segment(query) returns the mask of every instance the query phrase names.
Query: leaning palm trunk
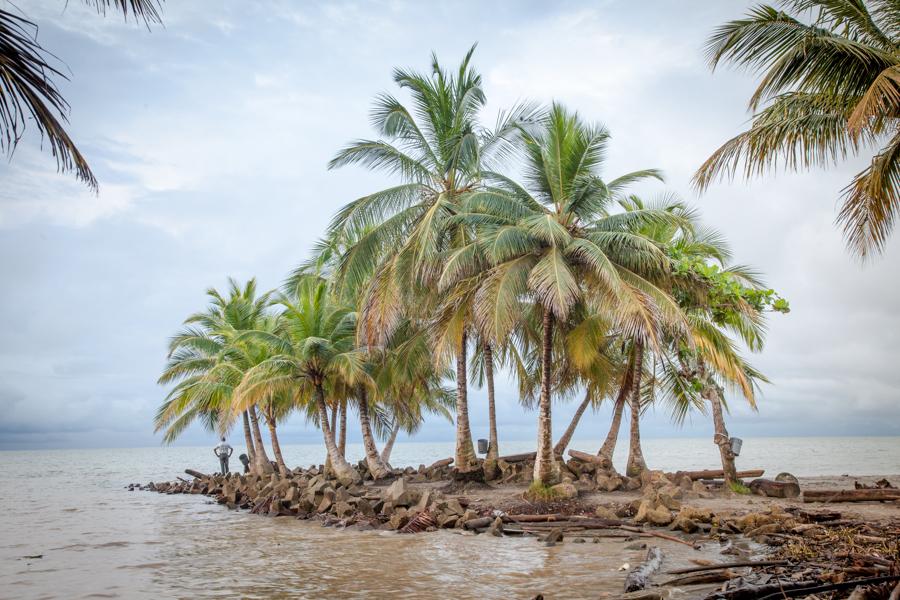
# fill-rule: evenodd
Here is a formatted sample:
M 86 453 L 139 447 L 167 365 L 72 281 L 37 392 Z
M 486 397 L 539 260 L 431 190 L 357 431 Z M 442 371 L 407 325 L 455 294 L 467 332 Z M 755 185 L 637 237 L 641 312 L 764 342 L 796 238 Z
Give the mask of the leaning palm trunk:
M 637 340 L 635 347 L 634 382 L 630 400 L 631 418 L 629 453 L 625 474 L 629 477 L 639 477 L 647 467 L 642 452 L 640 436 L 641 390 L 641 380 L 643 361 L 643 343 Z
M 497 461 L 499 454 L 495 404 L 495 397 L 493 367 L 493 357 L 491 345 L 487 344 L 484 347 L 484 365 L 488 399 L 489 421 L 489 447 L 484 464 L 485 475 L 486 479 L 490 480 L 495 478 L 497 474 Z
M 333 428 L 329 423 L 323 388 L 321 383 L 316 383 L 314 393 L 316 405 L 318 411 L 328 458 L 330 462 L 331 468 L 335 476 L 340 482 L 345 484 L 354 483 L 359 481 L 359 475 L 353 467 L 341 456 L 335 440 Z
M 372 432 L 369 414 L 368 399 L 366 389 L 361 387 L 359 395 L 358 409 L 365 455 L 366 463 L 372 476 L 376 480 L 381 479 L 390 474 L 390 470 L 379 455 Z
M 400 425 L 396 418 L 393 425 L 388 439 L 386 442 L 381 454 L 381 461 L 390 469 L 390 459 L 393 447 L 400 429 Z
M 537 448 L 534 470 L 534 481 L 543 485 L 550 485 L 556 483 L 558 479 L 558 468 L 553 451 L 551 407 L 551 375 L 553 314 L 546 308 L 543 315 L 542 335 L 541 388 L 539 406 Z
M 249 418 L 248 411 L 244 410 L 242 413 L 245 442 L 247 453 L 250 463 L 253 463 L 255 454 L 254 447 Z
M 250 406 L 249 413 L 254 442 L 254 460 L 253 465 L 258 474 L 266 474 L 274 471 L 271 463 L 266 453 L 259 424 L 257 412 L 255 406 Z
M 604 465 L 609 469 L 614 469 L 613 462 L 613 457 L 617 443 L 623 414 L 626 401 L 631 391 L 634 370 L 630 364 L 624 375 L 622 384 L 616 399 L 613 411 L 612 420 L 608 434 L 597 456 L 605 458 L 609 463 Z
M 728 432 L 726 428 L 723 414 L 720 389 L 713 383 L 709 381 L 701 393 L 703 398 L 709 402 L 711 407 L 714 426 L 714 443 L 718 446 L 720 454 L 726 486 L 734 484 L 738 482 L 737 472 L 735 462 L 735 456 L 732 449 Z
M 462 333 L 457 361 L 456 370 L 457 387 L 456 410 L 457 423 L 456 432 L 456 441 L 455 464 L 458 472 L 467 472 L 475 470 L 477 462 L 472 439 L 468 415 L 467 396 L 467 360 L 466 345 L 467 341 L 465 333 Z
M 571 439 L 590 401 L 589 392 L 586 392 L 584 399 L 578 407 L 568 427 L 554 448 L 554 453 L 558 456 L 562 456 L 571 441 Z
M 266 414 L 266 419 L 269 431 L 273 451 L 279 471 L 282 475 L 288 475 L 288 470 L 284 461 L 276 431 L 276 426 L 275 417 Z

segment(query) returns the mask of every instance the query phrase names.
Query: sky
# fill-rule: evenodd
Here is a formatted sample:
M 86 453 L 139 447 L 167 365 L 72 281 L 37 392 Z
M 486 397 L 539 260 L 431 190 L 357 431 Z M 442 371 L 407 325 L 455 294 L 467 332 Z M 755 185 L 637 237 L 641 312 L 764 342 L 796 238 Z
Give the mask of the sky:
M 328 172 L 326 162 L 348 141 L 372 135 L 368 111 L 375 94 L 394 90 L 391 74 L 395 66 L 427 70 L 431 51 L 452 67 L 476 41 L 475 66 L 482 73 L 488 102 L 482 121 L 492 124 L 498 111 L 524 99 L 559 101 L 612 131 L 605 175 L 652 167 L 663 170 L 667 182 L 640 190 L 650 196 L 671 191 L 700 210 L 706 222 L 729 239 L 737 262 L 754 266 L 791 304 L 791 313 L 771 316 L 766 349 L 752 360 L 769 378 L 754 413 L 741 398 L 729 398 L 731 434 L 741 436 L 900 435 L 900 277 L 900 241 L 896 235 L 881 257 L 862 266 L 849 256 L 833 223 L 839 192 L 864 163 L 864 156 L 829 169 L 716 184 L 700 197 L 690 185 L 691 175 L 713 150 L 747 125 L 746 103 L 755 84 L 751 74 L 721 68 L 712 74 L 704 58 L 703 41 L 718 24 L 741 16 L 750 5 L 740 1 L 419 2 L 403 0 L 368 2 L 226 1 L 210 12 L 204 3 L 168 2 L 163 9 L 164 26 L 148 29 L 112 15 L 102 18 L 77 2 L 26 0 L 15 5 L 39 25 L 39 41 L 59 58 L 70 79 L 59 84 L 71 105 L 70 130 L 101 182 L 98 196 L 55 168 L 54 160 L 33 135 L 26 136 L 11 159 L 0 166 L 0 449 L 159 446 L 151 420 L 167 390 L 155 383 L 165 362 L 167 341 L 188 314 L 206 307 L 205 289 L 256 276 L 262 289 L 277 288 L 289 270 L 303 260 L 335 211 L 344 203 L 391 183 L 391 178 L 353 167 Z M 534 438 L 536 414 L 521 408 L 511 381 L 498 383 L 500 441 Z M 677 427 L 662 406 L 646 414 L 645 437 L 713 436 L 710 422 L 699 413 Z M 316 442 L 319 433 L 297 416 L 280 427 L 282 443 Z M 610 420 L 608 407 L 582 420 L 577 437 L 602 440 Z M 474 437 L 487 437 L 485 392 L 473 389 L 469 399 Z M 453 440 L 453 427 L 444 420 L 429 419 L 417 440 Z M 178 444 L 213 444 L 213 436 L 197 427 L 187 431 Z M 573 402 L 554 405 L 555 431 L 561 432 L 574 410 Z

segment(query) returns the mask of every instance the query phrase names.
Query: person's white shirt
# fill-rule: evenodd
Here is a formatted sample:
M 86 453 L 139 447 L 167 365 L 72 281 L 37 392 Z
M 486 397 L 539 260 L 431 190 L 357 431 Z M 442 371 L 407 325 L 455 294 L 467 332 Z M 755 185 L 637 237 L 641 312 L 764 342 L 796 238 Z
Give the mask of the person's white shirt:
M 215 447 L 215 454 L 218 456 L 228 456 L 233 450 L 231 446 L 226 442 L 223 441 Z

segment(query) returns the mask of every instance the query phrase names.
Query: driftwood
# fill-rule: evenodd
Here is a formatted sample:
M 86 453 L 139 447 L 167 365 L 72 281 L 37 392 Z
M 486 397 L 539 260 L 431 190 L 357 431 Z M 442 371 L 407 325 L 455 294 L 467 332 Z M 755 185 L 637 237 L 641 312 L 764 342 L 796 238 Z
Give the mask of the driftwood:
M 697 573 L 675 578 L 662 583 L 663 586 L 678 585 L 697 585 L 713 583 L 719 583 L 730 580 L 738 576 L 738 575 L 728 569 L 720 572 L 709 572 Z
M 454 458 L 450 457 L 452 458 L 447 458 L 436 461 L 429 466 L 426 470 L 431 470 L 440 468 L 451 465 L 454 461 Z
M 855 489 L 853 490 L 807 490 L 803 492 L 803 498 L 804 502 L 850 502 L 873 501 L 890 501 L 900 499 L 900 490 L 894 489 Z
M 522 462 L 530 460 L 534 460 L 536 456 L 536 452 L 530 452 L 528 453 L 524 453 L 497 457 L 499 461 L 500 460 L 510 463 Z
M 568 520 L 567 516 L 557 513 L 552 514 L 528 514 L 508 515 L 504 517 L 504 522 L 508 519 L 513 522 L 523 523 L 527 523 L 551 521 Z
M 593 463 L 605 467 L 611 466 L 608 458 L 601 456 L 570 449 L 568 453 L 572 458 L 582 462 Z
M 662 565 L 663 556 L 660 548 L 654 546 L 649 549 L 645 561 L 630 571 L 625 580 L 624 589 L 625 593 L 644 589 L 649 585 L 652 575 L 660 569 Z
M 745 561 L 721 564 L 709 565 L 667 571 L 667 574 L 678 575 L 706 571 L 743 567 L 779 566 L 788 564 L 788 561 L 782 561 L 776 560 L 774 561 Z
M 747 586 L 724 592 L 718 592 L 706 597 L 706 600 L 773 600 L 785 598 L 801 597 L 822 592 L 844 589 L 850 589 L 860 585 L 871 585 L 900 580 L 900 575 L 858 579 L 832 584 L 823 584 L 818 580 L 811 580 L 792 582 L 785 581 L 757 586 Z
M 470 519 L 464 523 L 463 527 L 467 530 L 474 530 L 487 527 L 494 521 L 494 517 L 482 517 L 480 518 Z
M 186 469 L 183 471 L 192 477 L 194 477 L 198 479 L 202 479 L 210 476 L 205 473 L 201 473 L 200 471 L 196 471 L 192 469 Z
M 680 477 L 686 474 L 691 480 L 710 479 L 724 479 L 724 470 L 701 470 L 699 471 L 680 471 L 676 473 L 676 477 Z M 740 479 L 762 477 L 765 471 L 763 468 L 754 470 L 738 471 L 736 476 Z
M 789 481 L 777 481 L 759 478 L 750 482 L 748 486 L 755 494 L 769 497 L 786 498 L 794 498 L 799 497 L 801 491 L 798 483 Z

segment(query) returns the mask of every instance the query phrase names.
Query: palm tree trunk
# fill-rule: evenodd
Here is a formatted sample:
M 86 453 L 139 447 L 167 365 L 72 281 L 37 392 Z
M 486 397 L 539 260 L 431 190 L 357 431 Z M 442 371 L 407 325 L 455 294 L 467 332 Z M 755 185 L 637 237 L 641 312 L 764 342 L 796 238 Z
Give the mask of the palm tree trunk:
M 285 476 L 288 474 L 288 470 L 284 461 L 276 431 L 276 424 L 275 419 L 273 416 L 267 414 L 266 419 L 269 431 L 273 451 L 280 473 Z
M 393 447 L 400 429 L 400 425 L 395 416 L 395 421 L 388 439 L 386 442 L 381 454 L 381 460 L 386 466 L 390 467 L 390 459 Z
M 247 450 L 247 454 L 251 464 L 253 463 L 255 454 L 252 434 L 251 431 L 248 410 L 242 411 L 245 442 Z
M 338 408 L 336 405 L 331 408 L 331 427 L 332 435 L 336 435 L 337 427 L 337 422 Z M 332 463 L 331 459 L 331 455 L 327 453 L 324 468 L 324 473 L 328 476 L 333 475 Z
M 267 474 L 274 471 L 266 453 L 262 438 L 257 412 L 255 406 L 250 406 L 249 411 L 250 421 L 255 445 L 254 460 L 253 465 L 258 474 Z
M 535 482 L 544 485 L 552 485 L 558 481 L 558 468 L 553 451 L 551 405 L 551 374 L 553 317 L 551 312 L 545 307 L 542 322 L 542 349 L 541 372 L 541 388 L 539 406 L 537 448 L 533 477 Z
M 643 361 L 643 342 L 635 341 L 635 359 L 633 380 L 633 387 L 630 400 L 631 418 L 629 453 L 625 474 L 629 477 L 638 477 L 647 467 L 642 452 L 640 436 L 641 388 L 641 380 Z
M 374 437 L 372 433 L 369 415 L 368 398 L 367 393 L 364 387 L 360 386 L 358 397 L 358 410 L 365 453 L 366 463 L 372 476 L 376 480 L 381 479 L 390 474 L 390 471 L 378 453 Z
M 580 420 L 582 417 L 590 401 L 590 396 L 588 392 L 586 392 L 585 397 L 581 404 L 578 407 L 569 425 L 563 435 L 558 441 L 554 449 L 554 453 L 559 456 L 562 456 L 568 446 Z
M 610 428 L 607 437 L 597 455 L 608 459 L 608 464 L 607 468 L 614 469 L 613 462 L 613 457 L 619 434 L 623 414 L 626 401 L 631 391 L 634 370 L 633 363 L 629 362 L 625 372 L 621 386 L 615 402 Z
M 354 483 L 359 481 L 359 475 L 353 467 L 341 456 L 337 445 L 335 441 L 334 431 L 329 424 L 327 410 L 324 395 L 324 391 L 321 383 L 315 383 L 314 396 L 320 420 L 328 458 L 330 461 L 331 467 L 336 477 L 341 483 L 346 484 Z
M 735 462 L 735 456 L 731 448 L 730 437 L 725 425 L 720 392 L 717 386 L 708 382 L 701 394 L 711 405 L 714 428 L 714 442 L 719 448 L 726 486 L 737 483 L 738 479 Z
M 457 392 L 456 405 L 456 415 L 457 421 L 455 463 L 458 472 L 469 472 L 475 470 L 477 461 L 472 440 L 468 414 L 467 395 L 467 337 L 464 332 L 461 337 L 456 367 Z
M 499 446 L 497 430 L 493 365 L 493 357 L 492 348 L 489 344 L 485 344 L 483 349 L 484 353 L 484 365 L 488 399 L 489 423 L 489 447 L 484 464 L 485 475 L 488 480 L 494 479 L 497 474 L 497 468 L 496 464 L 499 454 Z
M 340 408 L 340 432 L 338 444 L 338 448 L 342 457 L 346 458 L 347 423 L 347 400 L 346 398 L 341 401 Z

